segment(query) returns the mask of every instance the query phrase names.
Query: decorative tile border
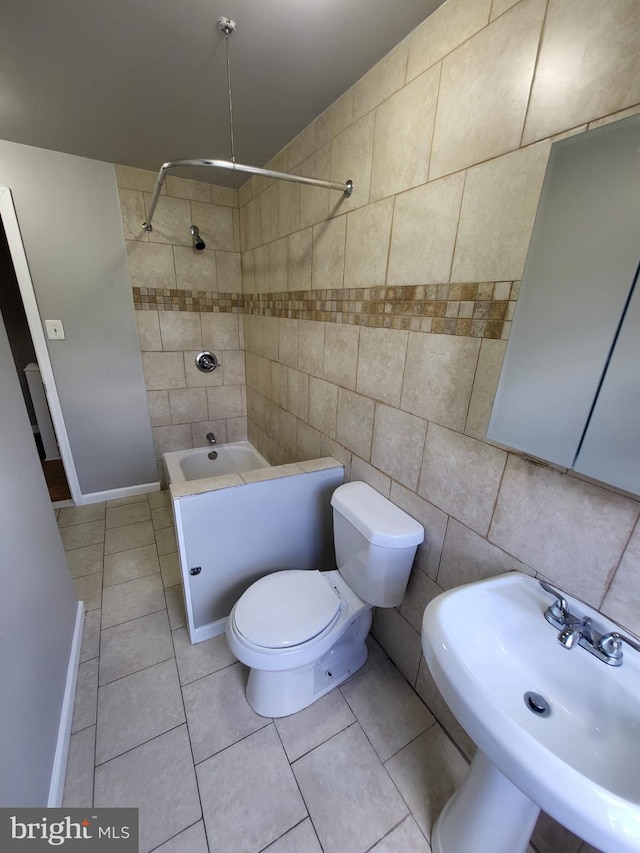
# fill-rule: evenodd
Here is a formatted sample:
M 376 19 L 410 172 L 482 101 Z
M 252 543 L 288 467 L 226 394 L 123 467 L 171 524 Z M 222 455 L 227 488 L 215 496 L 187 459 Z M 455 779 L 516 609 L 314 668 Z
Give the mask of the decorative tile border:
M 372 327 L 399 329 L 453 335 L 498 339 L 507 338 L 520 282 L 497 282 L 437 284 L 408 286 L 274 292 L 262 294 L 244 294 L 244 314 L 343 323 Z
M 408 286 L 271 292 L 255 294 L 217 293 L 199 291 L 163 290 L 148 288 L 133 288 L 136 310 L 243 313 L 248 315 L 319 321 L 492 339 L 507 339 L 520 283 L 516 281 L 436 284 Z
M 165 289 L 133 287 L 134 309 L 139 310 L 154 310 L 167 311 L 206 312 L 241 313 L 243 309 L 243 295 L 236 293 L 173 289 Z

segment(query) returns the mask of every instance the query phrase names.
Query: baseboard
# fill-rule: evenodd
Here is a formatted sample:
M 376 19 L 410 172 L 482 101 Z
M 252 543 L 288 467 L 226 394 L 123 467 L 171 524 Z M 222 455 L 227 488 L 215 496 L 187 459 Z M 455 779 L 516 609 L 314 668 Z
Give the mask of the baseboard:
M 110 500 L 126 498 L 158 491 L 160 490 L 160 482 L 153 482 L 151 483 L 141 484 L 134 486 L 126 487 L 99 492 L 84 494 L 82 496 L 81 504 L 91 504 Z
M 225 633 L 227 617 L 222 618 L 193 629 L 194 630 L 189 629 L 190 639 L 192 644 L 196 644 Z
M 84 621 L 84 602 L 78 601 L 75 624 L 67 672 L 65 688 L 59 723 L 58 735 L 51 777 L 47 807 L 52 808 L 61 807 L 62 803 L 74 705 Z
M 58 509 L 75 506 L 73 500 L 69 499 L 58 501 L 52 501 L 52 506 L 54 509 Z

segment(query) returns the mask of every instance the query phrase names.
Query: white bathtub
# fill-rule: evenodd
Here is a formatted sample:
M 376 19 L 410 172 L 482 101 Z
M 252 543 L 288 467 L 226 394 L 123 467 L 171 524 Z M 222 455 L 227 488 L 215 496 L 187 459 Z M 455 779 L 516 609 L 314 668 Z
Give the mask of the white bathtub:
M 168 484 L 182 483 L 188 481 L 261 468 L 271 466 L 247 440 L 232 443 L 172 452 L 163 455 Z M 211 451 L 216 451 L 218 457 L 212 460 L 208 458 Z

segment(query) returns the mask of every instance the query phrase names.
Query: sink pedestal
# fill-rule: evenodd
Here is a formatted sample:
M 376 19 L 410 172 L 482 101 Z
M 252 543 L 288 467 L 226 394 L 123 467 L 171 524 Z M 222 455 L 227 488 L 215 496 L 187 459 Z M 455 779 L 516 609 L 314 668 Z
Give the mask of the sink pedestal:
M 507 779 L 479 749 L 472 761 L 467 777 L 462 785 L 445 806 L 434 826 L 431 839 L 432 853 L 477 853 L 484 850 L 494 853 L 526 853 L 527 848 L 540 811 L 538 807 Z

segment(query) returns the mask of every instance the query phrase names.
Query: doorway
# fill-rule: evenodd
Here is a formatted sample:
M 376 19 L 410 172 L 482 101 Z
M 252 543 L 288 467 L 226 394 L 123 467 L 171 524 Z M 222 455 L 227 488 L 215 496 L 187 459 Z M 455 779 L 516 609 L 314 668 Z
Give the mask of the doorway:
M 80 491 L 72 460 L 41 322 L 10 192 L 7 188 L 0 187 L 0 310 L 7 332 L 16 370 L 31 423 L 35 442 L 52 503 L 80 503 Z

